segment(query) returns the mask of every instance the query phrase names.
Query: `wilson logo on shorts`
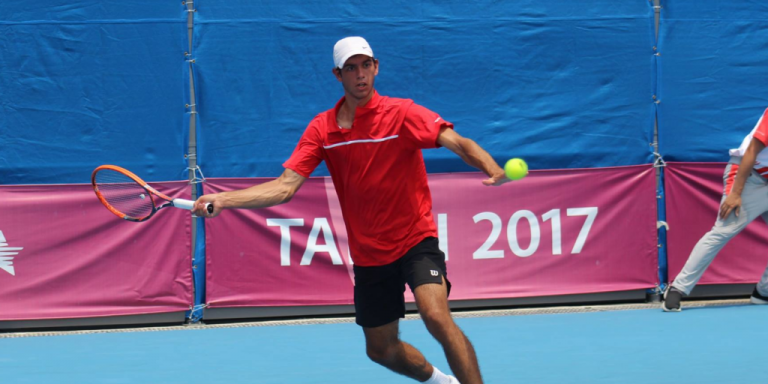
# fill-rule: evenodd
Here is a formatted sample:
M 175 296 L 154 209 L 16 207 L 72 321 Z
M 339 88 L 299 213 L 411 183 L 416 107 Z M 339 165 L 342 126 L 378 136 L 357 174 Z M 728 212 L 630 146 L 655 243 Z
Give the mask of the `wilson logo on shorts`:
M 13 266 L 13 256 L 17 255 L 19 250 L 20 251 L 24 248 L 20 247 L 9 247 L 3 234 L 0 230 L 0 269 L 4 270 L 14 276 L 15 276 L 15 270 Z
M 436 270 L 430 270 L 431 275 L 437 277 L 435 276 L 439 276 L 439 272 Z

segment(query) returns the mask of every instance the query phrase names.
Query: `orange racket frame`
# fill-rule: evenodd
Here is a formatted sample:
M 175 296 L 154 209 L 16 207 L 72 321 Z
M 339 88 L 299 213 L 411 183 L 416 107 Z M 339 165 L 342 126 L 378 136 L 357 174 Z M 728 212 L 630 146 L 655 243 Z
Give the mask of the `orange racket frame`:
M 103 165 L 96 168 L 92 173 L 91 180 L 94 191 L 99 200 L 110 212 L 123 219 L 136 222 L 140 222 L 145 221 L 152 217 L 159 209 L 170 206 L 187 210 L 191 210 L 194 205 L 194 201 L 190 200 L 172 198 L 158 191 L 136 175 L 128 170 L 118 166 L 112 165 Z M 147 215 L 143 217 L 133 217 L 121 212 L 112 206 L 102 194 L 99 190 L 96 180 L 96 174 L 102 170 L 110 170 L 121 173 L 134 181 L 146 191 L 152 204 L 152 211 Z M 159 206 L 156 204 L 155 197 L 158 197 L 168 202 Z M 208 212 L 212 212 L 213 205 L 207 204 L 207 208 Z

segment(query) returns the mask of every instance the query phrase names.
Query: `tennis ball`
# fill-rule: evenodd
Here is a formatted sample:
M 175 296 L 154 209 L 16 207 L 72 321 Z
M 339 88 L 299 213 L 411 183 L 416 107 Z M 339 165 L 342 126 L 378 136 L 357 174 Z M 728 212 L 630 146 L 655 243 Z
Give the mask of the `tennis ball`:
M 514 158 L 507 161 L 504 167 L 505 173 L 508 178 L 512 180 L 518 180 L 524 178 L 528 173 L 528 168 L 527 163 L 523 160 L 519 158 Z

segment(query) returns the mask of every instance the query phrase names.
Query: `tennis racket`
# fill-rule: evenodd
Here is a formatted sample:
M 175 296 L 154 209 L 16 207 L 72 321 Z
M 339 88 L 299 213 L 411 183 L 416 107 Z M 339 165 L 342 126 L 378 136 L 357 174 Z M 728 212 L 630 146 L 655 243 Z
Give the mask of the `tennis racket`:
M 133 173 L 123 168 L 112 165 L 103 165 L 96 168 L 92 174 L 92 184 L 97 197 L 108 210 L 123 219 L 136 222 L 142 222 L 148 220 L 159 210 L 168 206 L 188 210 L 192 210 L 195 201 L 182 199 L 174 199 L 158 191 Z M 206 203 L 206 208 L 209 213 L 213 213 L 213 206 Z

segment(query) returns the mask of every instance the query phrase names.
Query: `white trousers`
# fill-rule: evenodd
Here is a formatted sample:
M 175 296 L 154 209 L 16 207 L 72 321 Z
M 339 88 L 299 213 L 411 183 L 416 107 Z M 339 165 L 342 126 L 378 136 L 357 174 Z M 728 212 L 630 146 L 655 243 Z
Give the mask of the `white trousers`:
M 695 246 L 682 270 L 671 285 L 688 296 L 720 250 L 726 245 L 728 241 L 740 232 L 751 222 L 759 216 L 768 223 L 768 180 L 767 180 L 753 172 L 746 181 L 741 197 L 742 201 L 739 217 L 732 213 L 724 220 L 719 217 L 719 209 L 714 227 L 701 238 Z M 768 267 L 767 267 L 757 285 L 760 294 L 768 296 Z M 723 178 L 725 182 L 732 168 L 732 164 L 727 164 Z M 726 199 L 724 194 L 721 203 Z

